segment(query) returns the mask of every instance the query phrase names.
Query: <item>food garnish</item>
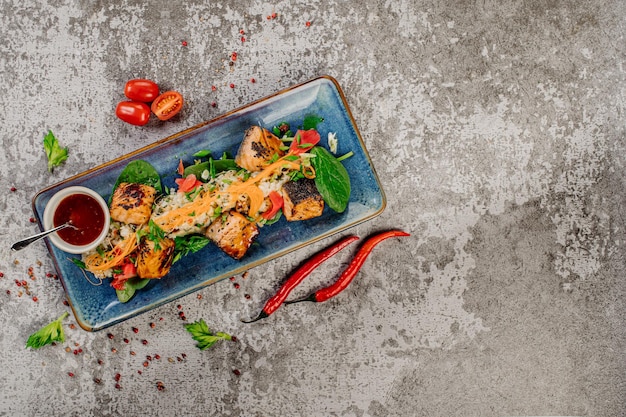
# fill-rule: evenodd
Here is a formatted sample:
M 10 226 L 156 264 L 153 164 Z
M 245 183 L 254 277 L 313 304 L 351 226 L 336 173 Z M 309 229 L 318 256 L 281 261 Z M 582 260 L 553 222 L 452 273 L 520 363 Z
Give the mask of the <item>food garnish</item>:
M 61 147 L 57 139 L 54 135 L 50 129 L 44 137 L 43 143 L 46 154 L 48 161 L 48 171 L 52 172 L 54 168 L 60 165 L 66 161 L 68 157 L 68 147 Z
M 191 334 L 193 339 L 198 342 L 196 346 L 201 350 L 205 350 L 220 340 L 232 340 L 232 336 L 223 332 L 212 333 L 204 320 L 200 318 L 200 320 L 184 325 L 185 329 Z
M 58 319 L 50 323 L 34 333 L 30 335 L 26 343 L 26 348 L 30 347 L 34 349 L 38 349 L 54 342 L 65 342 L 65 337 L 62 322 L 69 314 L 68 312 L 64 312 Z
M 330 208 L 341 214 L 346 208 L 349 201 L 351 190 L 350 178 L 347 171 L 341 162 L 328 151 L 324 148 L 317 146 L 309 151 L 316 156 L 312 160 L 312 164 L 315 169 L 316 175 L 314 179 L 318 190 Z

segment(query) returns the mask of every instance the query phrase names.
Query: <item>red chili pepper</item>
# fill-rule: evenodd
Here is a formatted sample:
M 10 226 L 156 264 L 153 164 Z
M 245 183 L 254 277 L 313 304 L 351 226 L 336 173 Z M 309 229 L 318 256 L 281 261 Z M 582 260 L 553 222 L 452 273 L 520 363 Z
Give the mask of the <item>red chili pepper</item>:
M 366 240 L 357 252 L 355 256 L 349 265 L 344 271 L 336 282 L 325 288 L 320 289 L 306 298 L 289 302 L 285 302 L 285 304 L 290 304 L 304 301 L 323 302 L 337 295 L 345 289 L 352 281 L 359 271 L 374 247 L 384 240 L 392 237 L 409 236 L 411 235 L 401 230 L 393 230 L 382 232 L 372 236 Z
M 276 311 L 283 303 L 293 289 L 298 285 L 316 268 L 322 263 L 334 255 L 353 242 L 359 239 L 357 236 L 348 236 L 327 248 L 319 252 L 309 259 L 303 264 L 291 275 L 274 296 L 267 301 L 261 312 L 255 319 L 248 321 L 242 321 L 245 323 L 251 323 L 261 319 L 267 317 Z

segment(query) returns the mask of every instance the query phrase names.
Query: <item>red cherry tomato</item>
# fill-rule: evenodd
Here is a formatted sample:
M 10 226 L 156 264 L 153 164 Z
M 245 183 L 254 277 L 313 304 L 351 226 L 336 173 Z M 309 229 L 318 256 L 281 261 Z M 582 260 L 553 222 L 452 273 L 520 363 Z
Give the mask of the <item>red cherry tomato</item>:
M 318 132 L 313 129 L 308 130 L 298 130 L 295 135 L 294 139 L 290 146 L 289 153 L 297 155 L 301 154 L 305 152 L 309 152 L 313 146 L 317 144 L 320 140 L 320 136 Z
M 118 103 L 116 110 L 117 117 L 126 122 L 135 125 L 142 126 L 148 123 L 150 116 L 150 109 L 146 103 L 134 101 L 125 101 Z
M 152 111 L 159 119 L 164 121 L 170 119 L 180 111 L 183 105 L 183 98 L 181 94 L 175 91 L 167 91 L 159 96 L 152 102 L 151 109 Z
M 271 206 L 269 210 L 265 211 L 262 215 L 263 219 L 269 220 L 273 218 L 282 207 L 284 202 L 283 198 L 280 193 L 274 191 L 270 191 L 269 196 L 271 202 Z
M 143 102 L 148 103 L 152 102 L 158 97 L 159 93 L 159 88 L 157 84 L 150 80 L 144 79 L 134 79 L 126 82 L 124 93 L 130 100 Z

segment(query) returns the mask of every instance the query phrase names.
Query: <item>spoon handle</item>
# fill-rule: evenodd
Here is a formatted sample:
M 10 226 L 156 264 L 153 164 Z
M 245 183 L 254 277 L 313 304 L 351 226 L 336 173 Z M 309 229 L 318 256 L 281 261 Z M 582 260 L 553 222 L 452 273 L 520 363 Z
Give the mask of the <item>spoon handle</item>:
M 11 248 L 14 251 L 18 251 L 26 247 L 32 243 L 45 237 L 50 234 L 66 227 L 70 226 L 69 222 L 61 225 L 30 237 L 19 241 L 13 244 Z

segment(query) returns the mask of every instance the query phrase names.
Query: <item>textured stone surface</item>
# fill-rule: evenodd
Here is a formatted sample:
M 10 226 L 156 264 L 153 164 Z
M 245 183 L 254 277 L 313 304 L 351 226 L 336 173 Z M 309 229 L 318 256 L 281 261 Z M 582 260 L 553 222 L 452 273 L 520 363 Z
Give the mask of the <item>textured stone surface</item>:
M 625 109 L 625 2 L 616 1 L 431 2 L 419 1 L 207 2 L 71 1 L 3 0 L 0 4 L 0 83 L 3 94 L 0 164 L 0 366 L 0 415 L 436 416 L 566 415 L 617 416 L 626 415 L 625 248 L 624 226 L 626 147 L 623 116 Z M 46 275 L 55 271 L 43 243 L 16 254 L 8 248 L 15 239 L 35 232 L 29 200 L 40 189 L 266 95 L 322 74 L 334 75 L 341 83 L 389 199 L 383 215 L 353 230 L 363 236 L 385 228 L 400 227 L 412 233 L 410 239 L 389 241 L 368 260 L 359 276 L 344 294 L 324 304 L 291 306 L 255 325 L 242 325 L 240 318 L 254 315 L 292 267 L 328 242 L 320 243 L 235 277 L 239 290 L 228 279 L 179 300 L 189 322 L 203 317 L 212 328 L 237 335 L 239 343 L 221 343 L 201 353 L 183 328 L 176 302 L 113 327 L 109 332 L 87 333 L 65 320 L 67 342 L 35 351 L 23 349 L 28 335 L 66 311 L 61 283 Z M 143 129 L 121 123 L 112 113 L 127 79 L 145 76 L 182 93 L 188 101 L 180 117 L 169 123 L 152 122 Z M 67 164 L 48 174 L 41 140 L 49 128 L 71 152 Z M 329 281 L 348 259 L 347 252 L 321 267 L 299 291 L 300 295 Z M 14 281 L 27 281 L 30 295 Z M 230 53 L 237 52 L 238 60 L 229 67 Z

